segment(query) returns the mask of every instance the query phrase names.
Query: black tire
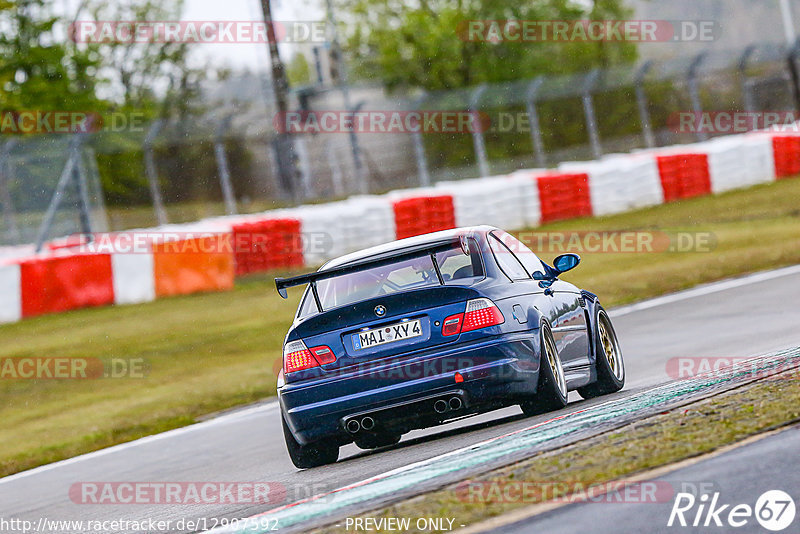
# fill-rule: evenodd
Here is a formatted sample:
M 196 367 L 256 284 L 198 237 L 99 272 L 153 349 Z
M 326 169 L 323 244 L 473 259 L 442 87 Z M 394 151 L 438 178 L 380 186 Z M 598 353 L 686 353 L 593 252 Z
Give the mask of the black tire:
M 583 399 L 589 399 L 619 391 L 625 386 L 625 372 L 624 363 L 616 334 L 606 311 L 598 304 L 595 325 L 595 346 L 597 381 L 577 389 Z
M 359 448 L 367 450 L 390 446 L 397 444 L 401 440 L 401 435 L 387 432 L 362 432 L 354 436 L 354 442 Z
M 299 468 L 312 468 L 333 463 L 338 460 L 339 450 L 339 445 L 320 442 L 306 445 L 300 445 L 295 439 L 288 427 L 282 414 L 281 416 L 284 436 L 288 452 L 294 465 Z
M 567 405 L 567 391 L 564 373 L 552 334 L 549 326 L 545 323 L 541 326 L 540 359 L 540 364 L 536 394 L 532 399 L 523 401 L 520 405 L 525 415 L 532 416 L 560 409 Z

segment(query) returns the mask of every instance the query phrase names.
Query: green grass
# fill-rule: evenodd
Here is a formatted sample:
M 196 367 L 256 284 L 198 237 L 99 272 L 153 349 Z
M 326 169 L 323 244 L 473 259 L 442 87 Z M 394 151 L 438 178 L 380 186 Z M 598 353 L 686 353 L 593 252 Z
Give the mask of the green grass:
M 176 297 L 139 305 L 91 309 L 40 317 L 0 327 L 0 358 L 28 356 L 117 357 L 145 359 L 149 370 L 146 377 L 90 380 L 0 380 L 0 476 L 193 422 L 205 414 L 274 396 L 275 373 L 284 334 L 290 323 L 300 290 L 293 290 L 287 302 L 278 297 L 269 276 L 242 279 L 233 292 Z M 711 252 L 634 254 L 630 253 L 582 253 L 583 263 L 564 278 L 599 294 L 606 307 L 621 304 L 733 275 L 782 266 L 800 262 L 800 180 L 788 180 L 723 195 L 695 199 L 611 217 L 568 221 L 541 227 L 538 231 L 644 230 L 714 232 L 718 246 Z M 555 254 L 542 253 L 544 260 L 551 260 Z

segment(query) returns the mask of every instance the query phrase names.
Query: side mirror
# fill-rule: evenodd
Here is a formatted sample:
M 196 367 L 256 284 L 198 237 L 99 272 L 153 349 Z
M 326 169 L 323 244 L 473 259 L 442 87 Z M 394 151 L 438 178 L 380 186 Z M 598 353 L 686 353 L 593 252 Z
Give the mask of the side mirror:
M 580 260 L 580 256 L 576 254 L 572 253 L 566 253 L 568 254 L 563 254 L 555 258 L 553 264 L 555 268 L 559 274 L 570 270 L 574 268 L 579 264 Z

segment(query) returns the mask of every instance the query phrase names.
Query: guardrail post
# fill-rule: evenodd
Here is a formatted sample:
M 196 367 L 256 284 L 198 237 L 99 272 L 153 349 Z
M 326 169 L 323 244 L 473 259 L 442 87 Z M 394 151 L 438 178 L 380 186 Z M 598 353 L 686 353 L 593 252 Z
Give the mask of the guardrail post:
M 584 112 L 590 143 L 594 157 L 598 159 L 602 157 L 602 151 L 592 97 L 592 93 L 600 74 L 600 69 L 595 69 L 586 76 L 582 90 L 582 100 Z
M 480 176 L 485 177 L 490 176 L 490 171 L 483 133 L 480 121 L 474 120 L 470 122 L 479 126 L 473 129 L 472 136 L 476 159 L 478 164 Z M 480 99 L 487 88 L 486 84 L 482 84 L 475 89 L 471 96 L 469 106 L 469 112 L 473 113 L 477 113 Z
M 531 138 L 537 166 L 542 167 L 546 167 L 546 154 L 544 148 L 538 112 L 536 105 L 538 92 L 545 80 L 545 76 L 539 76 L 530 82 L 526 91 L 526 105 L 531 131 Z
M 81 152 L 81 148 L 86 134 L 80 133 L 72 137 L 68 150 L 68 157 L 47 210 L 36 237 L 35 248 L 36 252 L 40 252 L 49 234 L 57 211 L 67 187 L 72 180 L 76 181 L 79 198 L 79 203 L 81 230 L 86 235 L 91 235 L 92 231 L 89 211 L 90 211 L 87 182 Z
M 334 196 L 338 198 L 345 196 L 345 191 L 343 185 L 342 174 L 336 151 L 330 138 L 328 138 L 325 143 L 328 162 L 331 172 L 331 179 L 333 188 Z
M 704 52 L 694 57 L 689 67 L 687 74 L 687 80 L 689 91 L 689 95 L 693 111 L 695 115 L 695 120 L 699 119 L 702 113 L 702 107 L 699 94 L 699 88 L 697 78 L 697 74 L 702 63 L 706 57 L 706 53 Z M 702 128 L 698 128 L 696 134 L 699 141 L 704 141 L 708 140 L 708 135 Z
M 355 170 L 355 174 L 357 190 L 360 194 L 369 194 L 369 189 L 368 176 L 362 158 L 362 152 L 358 142 L 357 133 L 354 128 L 349 128 L 349 133 L 351 148 Z M 355 116 L 366 103 L 362 100 L 348 110 Z
M 17 222 L 12 199 L 8 187 L 8 183 L 12 178 L 10 154 L 18 142 L 16 139 L 9 139 L 0 150 L 0 204 L 2 205 L 4 222 L 6 227 L 6 233 L 8 241 L 13 244 L 20 244 L 21 240 L 21 236 Z
M 656 145 L 652 127 L 647 98 L 644 87 L 644 80 L 647 74 L 653 66 L 652 60 L 648 60 L 639 68 L 635 76 L 634 87 L 637 104 L 643 136 L 645 144 L 648 148 L 654 148 Z
M 800 74 L 798 71 L 797 60 L 800 55 L 800 41 L 798 39 L 788 52 L 787 57 L 790 75 L 792 82 L 791 86 L 792 90 L 793 100 L 795 104 L 795 110 L 800 111 Z
M 226 213 L 228 215 L 232 215 L 237 214 L 237 209 L 235 196 L 231 181 L 227 156 L 225 152 L 224 141 L 224 137 L 230 126 L 232 119 L 232 114 L 229 113 L 218 121 L 215 131 L 213 144 L 215 156 Z
M 431 183 L 424 146 L 423 139 L 421 130 L 424 122 L 421 118 L 419 126 L 421 126 L 412 133 L 412 138 L 417 166 L 418 171 L 419 185 L 423 187 L 431 186 Z M 415 110 L 419 111 L 427 95 L 424 94 L 415 100 L 413 106 Z
M 145 170 L 148 181 L 155 214 L 158 225 L 164 225 L 168 222 L 164 206 L 155 163 L 153 153 L 153 144 L 155 139 L 164 125 L 164 119 L 158 119 L 152 124 L 147 133 L 143 142 L 143 152 L 144 156 Z
M 748 113 L 752 113 L 754 110 L 754 105 L 751 87 L 751 81 L 747 74 L 747 69 L 750 58 L 753 56 L 757 49 L 756 45 L 749 45 L 743 52 L 738 63 L 738 69 L 741 78 L 742 92 L 744 110 Z

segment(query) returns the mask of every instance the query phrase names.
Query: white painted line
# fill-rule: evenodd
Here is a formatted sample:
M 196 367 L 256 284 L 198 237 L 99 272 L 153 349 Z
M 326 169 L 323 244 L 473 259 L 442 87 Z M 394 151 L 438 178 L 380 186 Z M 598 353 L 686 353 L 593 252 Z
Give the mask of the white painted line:
M 48 464 L 0 478 L 0 485 L 68 465 L 93 459 L 150 443 L 206 429 L 210 427 L 233 422 L 238 419 L 271 411 L 278 407 L 278 401 L 274 399 L 267 402 L 239 410 L 187 426 L 148 436 L 63 460 Z
M 617 317 L 640 311 L 697 297 L 724 291 L 791 275 L 800 274 L 800 264 L 776 270 L 755 273 L 741 277 L 705 284 L 686 290 L 643 301 L 630 305 L 612 309 L 609 313 L 611 317 Z

